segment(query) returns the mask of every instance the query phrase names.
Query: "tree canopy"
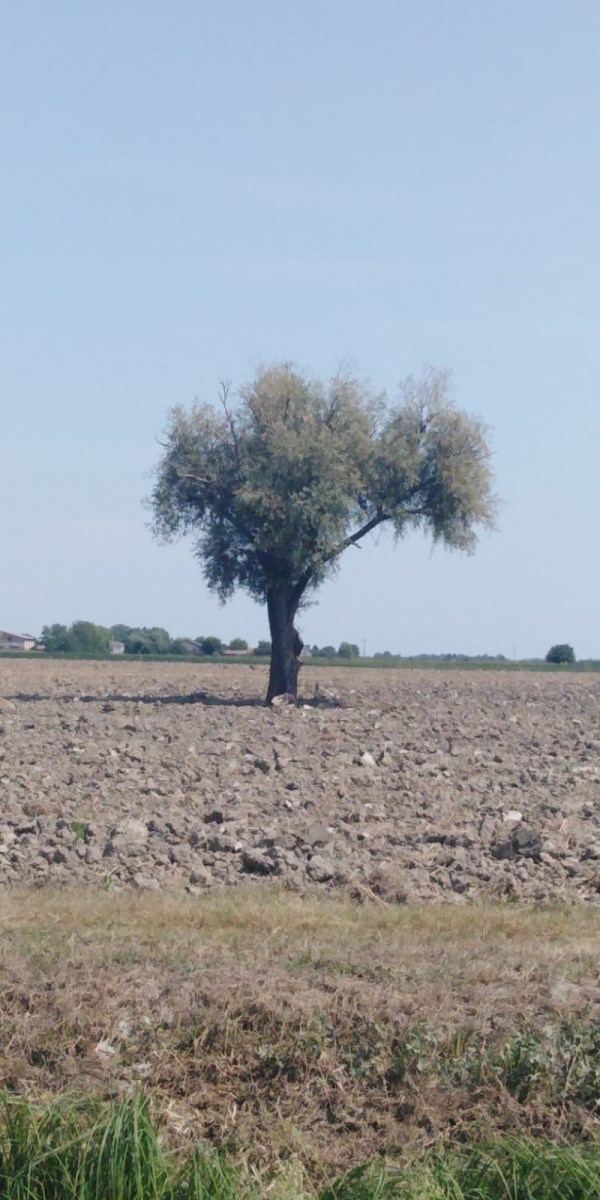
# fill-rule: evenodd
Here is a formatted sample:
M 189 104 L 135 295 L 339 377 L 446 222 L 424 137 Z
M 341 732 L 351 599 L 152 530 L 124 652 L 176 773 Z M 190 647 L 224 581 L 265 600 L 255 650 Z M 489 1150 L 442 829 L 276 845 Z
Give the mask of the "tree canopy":
M 337 652 L 337 657 L 348 658 L 359 658 L 360 652 L 358 645 L 344 641 L 340 645 Z
M 431 371 L 419 380 L 408 378 L 395 402 L 376 394 L 351 374 L 339 373 L 325 384 L 285 363 L 259 369 L 253 381 L 240 389 L 238 404 L 231 404 L 229 387 L 222 384 L 219 407 L 199 403 L 189 410 L 178 407 L 171 410 L 151 501 L 156 536 L 167 541 L 191 531 L 207 583 L 224 601 L 240 586 L 259 602 L 267 603 L 272 644 L 269 700 L 279 691 L 295 692 L 301 645 L 293 623 L 300 604 L 333 572 L 343 552 L 383 524 L 400 537 L 412 529 L 423 529 L 448 547 L 470 551 L 476 545 L 476 529 L 492 524 L 494 509 L 486 431 L 481 422 L 457 409 L 450 399 L 447 374 Z
M 84 655 L 101 655 L 108 654 L 110 637 L 110 630 L 87 621 L 76 621 L 69 627 L 59 624 L 44 626 L 41 632 L 41 641 L 49 653 L 68 653 Z
M 551 647 L 546 656 L 546 662 L 554 664 L 572 664 L 576 661 L 574 649 L 568 644 L 558 644 Z

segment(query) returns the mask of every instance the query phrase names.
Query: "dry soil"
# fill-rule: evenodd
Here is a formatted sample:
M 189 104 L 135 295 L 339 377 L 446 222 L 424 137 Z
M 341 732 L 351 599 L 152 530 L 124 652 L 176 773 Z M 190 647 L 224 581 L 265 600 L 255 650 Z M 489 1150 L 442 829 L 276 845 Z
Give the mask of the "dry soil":
M 570 674 L 305 668 L 300 679 L 303 698 L 298 707 L 263 708 L 266 668 L 246 665 L 65 662 L 29 659 L 0 661 L 0 883 L 15 885 L 88 885 L 93 887 L 186 890 L 196 895 L 216 886 L 272 880 L 299 892 L 325 891 L 393 901 L 498 899 L 599 901 L 600 891 L 600 676 Z

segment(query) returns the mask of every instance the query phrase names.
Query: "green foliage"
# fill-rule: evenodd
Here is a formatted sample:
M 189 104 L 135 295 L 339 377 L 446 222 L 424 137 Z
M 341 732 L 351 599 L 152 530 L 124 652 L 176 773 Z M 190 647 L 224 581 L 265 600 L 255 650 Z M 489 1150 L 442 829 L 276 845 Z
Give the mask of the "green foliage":
M 156 536 L 168 540 L 190 531 L 209 586 L 224 600 L 239 586 L 263 603 L 268 593 L 283 589 L 294 607 L 334 569 L 343 551 L 384 522 L 399 536 L 422 527 L 447 546 L 470 551 L 476 543 L 475 528 L 490 525 L 494 508 L 485 431 L 479 422 L 456 409 L 450 401 L 446 375 L 431 373 L 418 382 L 408 379 L 396 404 L 374 394 L 354 377 L 338 374 L 326 385 L 284 364 L 259 369 L 255 379 L 240 390 L 240 403 L 234 411 L 228 405 L 228 388 L 222 388 L 222 412 L 208 405 L 171 411 L 151 502 Z
M 421 1200 L 426 1197 L 457 1200 L 598 1200 L 600 1196 L 600 1158 L 597 1147 L 581 1148 L 539 1140 L 523 1140 L 507 1138 L 503 1141 L 477 1147 L 458 1156 L 438 1153 L 433 1158 L 427 1174 L 430 1181 L 430 1190 L 399 1189 L 395 1195 L 411 1200 Z
M 70 635 L 70 650 L 79 654 L 105 654 L 109 652 L 110 633 L 107 628 L 85 621 L 77 621 L 71 626 Z
M 267 640 L 260 640 L 257 645 L 254 651 L 254 655 L 261 657 L 270 657 L 271 653 L 271 642 Z
M 338 657 L 348 659 L 358 658 L 360 655 L 360 651 L 357 645 L 346 642 L 342 642 L 339 647 L 337 653 Z
M 556 1090 L 563 1103 L 568 1100 L 588 1109 L 596 1115 L 600 1115 L 600 1014 L 590 1019 L 586 1014 L 582 1017 L 565 1018 L 562 1024 L 552 1049 L 551 1072 Z
M 142 628 L 131 628 L 126 631 L 122 639 L 125 645 L 125 651 L 129 654 L 156 655 L 161 654 L 171 653 L 171 639 L 169 633 L 161 627 Z
M 390 1065 L 387 1071 L 387 1081 L 392 1084 L 397 1083 L 403 1083 L 409 1078 L 432 1070 L 440 1049 L 438 1037 L 428 1021 L 419 1021 L 401 1037 L 396 1038 L 392 1047 L 392 1055 Z
M 41 642 L 49 653 L 57 653 L 68 652 L 70 648 L 70 635 L 67 626 L 60 624 L 54 624 L 43 626 L 41 633 Z
M 41 637 L 42 642 L 49 653 L 69 653 L 83 655 L 104 655 L 109 653 L 109 643 L 111 635 L 108 629 L 86 621 L 75 621 L 70 628 L 57 624 L 43 627 Z
M 182 638 L 175 638 L 171 644 L 170 653 L 174 655 L 185 655 L 189 653 L 189 648 L 186 644 L 186 639 Z
M 507 1089 L 519 1101 L 523 1103 L 548 1070 L 548 1052 L 542 1037 L 537 1032 L 527 1032 L 514 1035 L 501 1047 L 499 1052 L 491 1062 L 491 1068 Z
M 248 650 L 248 642 L 243 639 L 238 637 L 233 639 L 229 644 L 229 649 L 235 651 L 243 651 Z
M 329 644 L 319 649 L 316 647 L 313 648 L 313 655 L 327 659 L 332 659 L 337 656 L 335 648 Z
M 152 652 L 160 654 L 170 653 L 171 645 L 171 637 L 167 630 L 161 627 L 151 627 L 147 632 L 155 648 Z
M 110 632 L 112 640 L 120 641 L 124 643 L 127 635 L 132 627 L 125 624 L 117 624 L 110 627 Z
M 85 840 L 87 829 L 87 823 L 80 820 L 75 820 L 70 823 L 70 828 L 73 835 L 73 840 L 72 845 L 77 845 Z
M 573 648 L 567 644 L 559 644 L 551 647 L 546 656 L 546 662 L 556 664 L 573 664 L 576 660 Z
M 223 644 L 220 638 L 213 636 L 208 636 L 203 638 L 201 644 L 203 654 L 208 655 L 219 655 L 223 648 Z
M 140 628 L 132 628 L 124 635 L 125 653 L 135 655 L 139 654 L 142 655 L 154 653 L 153 644 L 149 636 L 147 631 Z

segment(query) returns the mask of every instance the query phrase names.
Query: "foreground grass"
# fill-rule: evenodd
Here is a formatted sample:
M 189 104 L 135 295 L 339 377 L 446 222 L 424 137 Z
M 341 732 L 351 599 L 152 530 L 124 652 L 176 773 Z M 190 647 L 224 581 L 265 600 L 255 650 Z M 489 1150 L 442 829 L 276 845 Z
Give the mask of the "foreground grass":
M 257 1200 L 266 1194 L 287 1200 L 318 1194 L 307 1186 L 301 1172 L 281 1173 L 270 1178 L 238 1169 L 225 1154 L 197 1147 L 187 1154 L 174 1154 L 158 1135 L 144 1100 L 138 1094 L 106 1111 L 90 1102 L 65 1103 L 36 1108 L 5 1098 L 0 1117 L 0 1200 Z M 397 1165 L 373 1163 L 350 1171 L 320 1191 L 319 1200 L 465 1200 L 593 1200 L 600 1195 L 600 1146 L 578 1147 L 509 1139 L 458 1153 L 439 1152 Z
M 382 1155 L 424 1151 L 438 1142 L 504 1136 L 581 1140 L 600 1135 L 600 1014 L 597 909 L 580 906 L 522 910 L 510 905 L 402 907 L 301 897 L 267 886 L 214 893 L 203 898 L 80 891 L 5 893 L 0 899 L 0 1078 L 11 1093 L 35 1100 L 77 1092 L 116 1102 L 143 1085 L 173 1145 L 226 1144 L 236 1160 L 276 1170 L 297 1161 L 313 1181 Z

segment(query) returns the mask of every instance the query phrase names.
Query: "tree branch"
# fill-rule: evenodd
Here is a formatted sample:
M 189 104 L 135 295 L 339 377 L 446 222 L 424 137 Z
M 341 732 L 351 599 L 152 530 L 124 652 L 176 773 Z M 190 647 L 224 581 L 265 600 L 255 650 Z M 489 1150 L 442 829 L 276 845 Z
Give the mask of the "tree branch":
M 339 556 L 343 551 L 352 545 L 354 545 L 373 529 L 386 520 L 390 519 L 390 514 L 383 510 L 378 510 L 372 518 L 353 534 L 349 536 L 321 560 L 323 565 Z
M 219 390 L 220 400 L 230 432 L 236 460 L 239 467 L 240 459 L 240 455 L 238 439 L 233 415 L 228 405 L 228 398 L 231 387 L 230 381 L 224 380 L 219 383 Z
M 338 557 L 349 546 L 354 545 L 369 532 L 383 522 L 391 518 L 385 510 L 378 510 L 376 514 L 358 530 L 353 534 L 349 536 L 328 554 L 313 562 L 311 568 L 304 572 L 290 590 L 290 597 L 297 605 L 310 582 L 315 568 L 321 568 Z
M 181 471 L 176 467 L 178 478 L 184 480 L 190 480 L 199 484 L 200 485 L 207 485 L 214 484 L 214 479 L 210 477 L 200 477 L 191 473 Z

